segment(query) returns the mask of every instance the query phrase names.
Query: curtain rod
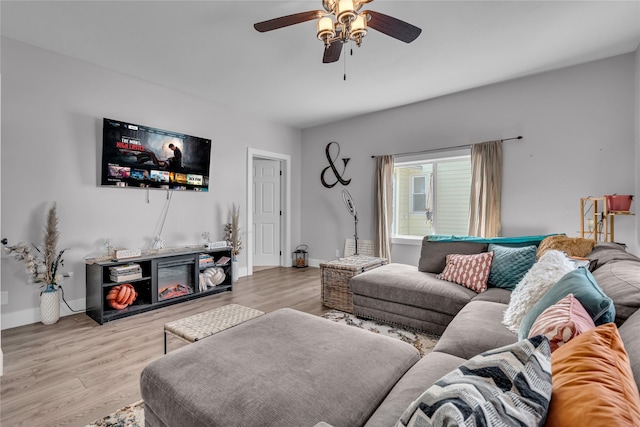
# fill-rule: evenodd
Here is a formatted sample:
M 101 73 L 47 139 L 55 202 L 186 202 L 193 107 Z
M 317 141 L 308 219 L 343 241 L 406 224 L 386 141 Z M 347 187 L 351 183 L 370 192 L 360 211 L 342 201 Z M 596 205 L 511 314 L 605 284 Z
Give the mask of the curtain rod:
M 455 150 L 456 149 L 468 148 L 479 143 L 474 143 L 472 144 L 462 145 L 451 147 L 440 148 L 413 152 L 399 153 L 393 154 L 393 156 L 399 156 L 410 155 L 430 153 L 435 152 Z M 523 136 L 519 136 L 515 137 L 509 138 L 499 140 L 502 142 L 513 140 L 518 140 L 523 139 Z M 372 155 L 371 158 L 375 158 L 379 156 Z

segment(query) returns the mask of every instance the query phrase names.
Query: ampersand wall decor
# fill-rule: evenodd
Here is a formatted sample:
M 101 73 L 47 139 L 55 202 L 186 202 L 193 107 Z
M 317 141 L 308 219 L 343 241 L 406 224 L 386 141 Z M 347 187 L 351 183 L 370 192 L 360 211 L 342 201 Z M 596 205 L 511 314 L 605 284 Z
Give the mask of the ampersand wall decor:
M 335 166 L 335 162 L 338 158 L 340 153 L 340 145 L 336 142 L 330 142 L 325 149 L 325 154 L 327 159 L 330 165 L 323 169 L 321 175 L 321 183 L 327 188 L 331 188 L 335 186 L 338 182 L 346 186 L 351 182 L 351 179 L 345 180 L 343 176 L 350 158 L 342 158 L 343 163 L 342 176 Z M 330 184 L 325 180 L 325 173 L 330 169 L 331 169 L 336 179 L 336 181 Z M 335 158 L 331 158 L 331 147 L 334 143 L 337 147 L 337 152 Z

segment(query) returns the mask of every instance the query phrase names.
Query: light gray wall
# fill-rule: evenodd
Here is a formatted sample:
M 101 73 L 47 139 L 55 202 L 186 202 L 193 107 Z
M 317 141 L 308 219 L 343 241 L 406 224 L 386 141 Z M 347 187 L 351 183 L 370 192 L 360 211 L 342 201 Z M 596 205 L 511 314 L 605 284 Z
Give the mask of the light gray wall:
M 309 245 L 309 257 L 314 263 L 335 258 L 335 251 L 343 247 L 344 238 L 353 234 L 353 223 L 342 203 L 340 183 L 329 190 L 320 184 L 320 172 L 329 164 L 324 151 L 328 142 L 337 141 L 341 148 L 340 157 L 351 158 L 343 177 L 353 179 L 347 188 L 354 198 L 360 213 L 359 238 L 373 239 L 373 181 L 375 165 L 371 155 L 400 153 L 460 145 L 523 135 L 524 140 L 504 142 L 503 232 L 504 236 L 557 233 L 577 236 L 579 229 L 579 197 L 636 193 L 635 121 L 637 116 L 634 90 L 636 54 L 629 54 L 591 63 L 493 85 L 303 131 L 302 181 L 302 241 Z M 632 251 L 639 252 L 635 229 L 636 217 L 620 217 L 615 221 L 616 240 L 627 243 Z M 419 256 L 419 246 L 393 246 L 391 261 L 416 264 Z M 357 94 L 351 94 L 345 83 L 345 99 L 336 102 L 357 102 Z M 340 171 L 343 161 L 337 159 Z
M 241 221 L 246 220 L 247 147 L 292 156 L 292 246 L 299 244 L 301 131 L 279 125 L 85 63 L 2 38 L 2 142 L 1 235 L 11 242 L 41 242 L 46 212 L 52 202 L 57 202 L 60 234 L 60 248 L 67 247 L 64 270 L 74 271 L 75 275 L 64 282 L 65 295 L 75 309 L 84 309 L 85 285 L 85 255 L 103 252 L 102 242 L 108 237 L 119 247 L 149 249 L 168 194 L 160 190 L 150 191 L 148 204 L 145 190 L 98 187 L 99 162 L 101 154 L 103 116 L 208 138 L 213 141 L 210 189 L 208 193 L 174 193 L 162 235 L 168 247 L 202 243 L 201 234 L 208 230 L 215 240 L 223 240 L 223 230 L 232 202 L 241 205 Z M 9 304 L 2 307 L 2 328 L 38 321 L 38 285 L 28 284 L 21 263 L 2 257 L 1 289 L 8 292 Z M 240 255 L 240 268 L 246 267 L 246 251 Z M 63 305 L 63 314 L 70 313 Z
M 0 376 L 3 375 L 3 351 L 1 347 L 1 333 L 0 335 Z M 1 199 L 0 201 L 0 224 L 1 222 L 2 213 L 1 206 Z M 0 123 L 0 149 L 1 147 L 1 130 L 2 126 L 1 125 L 1 120 Z M 0 315 L 0 329 L 2 329 L 2 320 Z M 2 273 L 2 266 L 0 262 L 0 277 Z M 1 87 L 1 71 L 0 73 L 0 89 Z M 0 172 L 0 189 L 1 187 L 1 174 Z M 1 281 L 0 282 L 0 291 L 2 290 Z M 1 105 L 0 107 L 0 118 L 1 116 Z M 0 166 L 1 164 L 1 155 L 0 153 Z M 1 95 L 0 98 L 1 100 Z
M 640 188 L 640 45 L 635 53 L 635 98 L 636 102 L 635 119 L 636 163 L 636 188 L 634 205 L 636 207 L 631 209 L 636 212 L 636 247 L 640 247 L 640 210 L 638 210 L 637 206 L 640 201 L 640 192 L 638 191 Z

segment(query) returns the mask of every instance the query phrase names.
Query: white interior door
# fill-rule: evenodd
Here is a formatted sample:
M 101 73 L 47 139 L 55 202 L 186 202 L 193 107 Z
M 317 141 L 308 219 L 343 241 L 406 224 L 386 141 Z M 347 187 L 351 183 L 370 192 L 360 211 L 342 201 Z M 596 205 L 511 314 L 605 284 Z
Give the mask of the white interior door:
M 280 187 L 281 189 L 280 160 L 254 159 L 253 164 L 253 230 L 254 242 L 253 265 L 258 266 L 275 266 L 280 265 L 281 249 L 281 232 L 280 228 L 281 216 Z

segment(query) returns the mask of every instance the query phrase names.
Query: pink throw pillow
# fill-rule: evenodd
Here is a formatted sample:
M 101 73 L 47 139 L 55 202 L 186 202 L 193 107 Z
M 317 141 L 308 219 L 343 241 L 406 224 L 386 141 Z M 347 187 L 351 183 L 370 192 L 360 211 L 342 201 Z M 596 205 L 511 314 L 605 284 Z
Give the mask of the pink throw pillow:
M 491 267 L 493 256 L 493 252 L 485 252 L 483 253 L 470 255 L 450 254 L 446 256 L 446 266 L 442 273 L 435 277 L 440 279 L 456 283 L 466 287 L 478 293 L 480 293 L 487 289 L 487 283 Z
M 537 318 L 531 328 L 529 334 L 529 338 L 541 334 L 545 335 L 550 341 L 552 352 L 576 336 L 596 327 L 592 319 L 586 310 L 573 294 L 568 294 L 567 296 L 545 310 Z

